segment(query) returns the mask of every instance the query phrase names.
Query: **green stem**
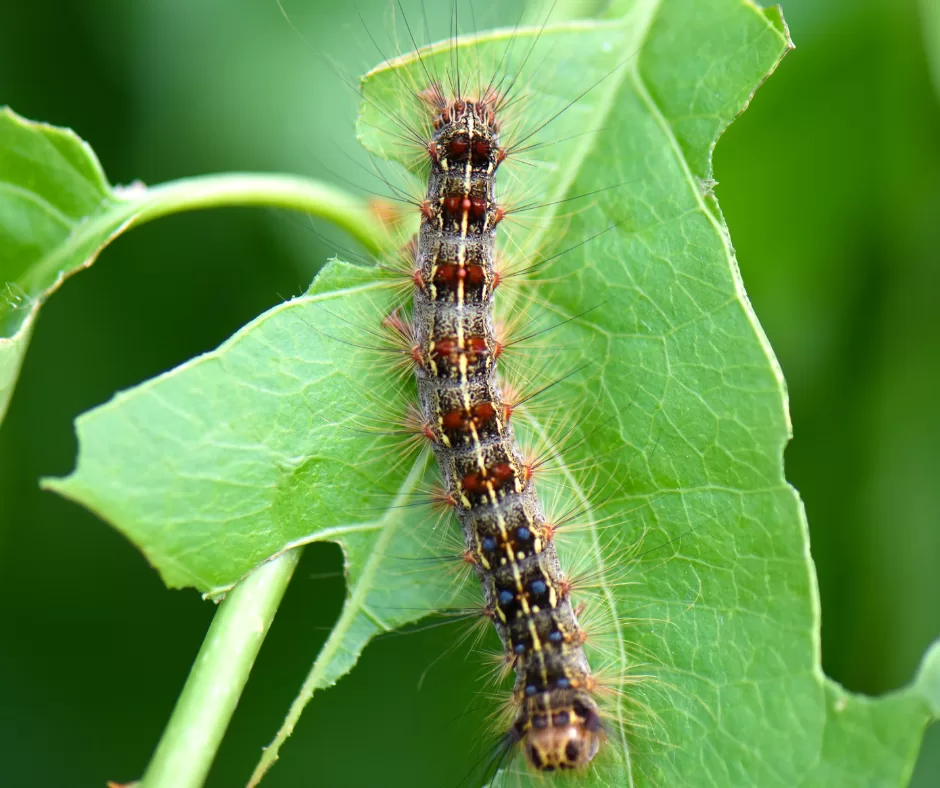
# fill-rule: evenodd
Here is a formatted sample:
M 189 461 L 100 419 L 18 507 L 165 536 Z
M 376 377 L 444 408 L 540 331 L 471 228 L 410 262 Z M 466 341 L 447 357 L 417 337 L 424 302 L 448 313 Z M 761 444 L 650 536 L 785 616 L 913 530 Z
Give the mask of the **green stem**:
M 160 742 L 140 784 L 140 788 L 198 788 L 202 786 L 262 644 L 300 556 L 300 549 L 294 549 L 264 564 L 235 586 L 218 609 Z
M 62 245 L 32 265 L 23 279 L 15 283 L 31 296 L 44 299 L 60 285 L 64 278 L 88 265 L 107 243 L 130 227 L 164 216 L 191 210 L 236 206 L 260 206 L 282 208 L 304 212 L 326 219 L 346 231 L 373 253 L 379 252 L 386 241 L 380 224 L 366 203 L 333 186 L 299 176 L 263 173 L 226 173 L 185 178 L 149 187 L 125 187 L 116 193 L 118 197 L 99 213 L 86 218 Z M 76 267 L 73 257 L 91 241 L 97 246 L 93 258 Z
M 327 220 L 345 230 L 372 252 L 380 251 L 383 239 L 379 237 L 377 220 L 369 211 L 365 202 L 336 187 L 306 178 L 287 174 L 247 173 L 236 172 L 185 178 L 150 187 L 134 221 L 146 221 L 168 214 L 188 210 L 229 206 L 268 206 L 305 212 Z

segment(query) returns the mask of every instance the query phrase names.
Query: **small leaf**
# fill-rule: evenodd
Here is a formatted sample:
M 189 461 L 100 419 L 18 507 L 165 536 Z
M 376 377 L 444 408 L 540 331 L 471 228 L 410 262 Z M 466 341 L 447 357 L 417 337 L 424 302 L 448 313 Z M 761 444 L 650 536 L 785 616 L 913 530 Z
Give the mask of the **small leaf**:
M 362 203 L 329 186 L 290 176 L 239 174 L 186 179 L 150 189 L 138 183 L 126 188 L 111 188 L 92 149 L 72 131 L 25 120 L 8 108 L 0 108 L 0 422 L 6 413 L 42 302 L 72 274 L 91 265 L 104 247 L 129 226 L 173 212 L 225 205 L 254 204 L 293 208 L 329 218 L 352 233 L 370 249 L 379 249 L 380 231 Z
M 105 216 L 120 204 L 91 149 L 71 131 L 24 120 L 7 108 L 0 110 L 0 282 L 3 288 L 0 292 L 0 421 L 6 411 L 40 306 L 41 298 L 56 288 L 67 275 L 92 261 L 97 252 L 119 228 L 126 217 L 79 228 L 96 217 Z

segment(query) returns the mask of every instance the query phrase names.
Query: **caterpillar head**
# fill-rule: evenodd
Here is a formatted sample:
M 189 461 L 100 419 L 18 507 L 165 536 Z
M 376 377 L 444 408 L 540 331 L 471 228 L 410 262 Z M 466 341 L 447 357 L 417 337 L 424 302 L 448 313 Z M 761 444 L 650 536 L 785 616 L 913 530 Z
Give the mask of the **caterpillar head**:
M 579 769 L 586 767 L 598 752 L 603 736 L 596 704 L 587 693 L 578 693 L 570 698 L 540 698 L 533 704 L 524 709 L 515 726 L 515 730 L 521 733 L 520 744 L 527 760 L 537 770 L 543 772 Z

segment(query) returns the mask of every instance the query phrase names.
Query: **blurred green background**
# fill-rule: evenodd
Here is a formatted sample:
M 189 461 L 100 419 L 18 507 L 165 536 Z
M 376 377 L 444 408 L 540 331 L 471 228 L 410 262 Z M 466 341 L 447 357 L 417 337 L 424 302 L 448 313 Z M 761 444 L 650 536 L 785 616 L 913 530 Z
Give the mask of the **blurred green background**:
M 850 689 L 878 695 L 907 682 L 940 626 L 940 189 L 940 84 L 931 84 L 919 6 L 910 0 L 783 0 L 797 46 L 715 151 L 718 188 L 750 296 L 788 378 L 795 437 L 787 452 L 787 473 L 806 501 L 822 599 L 824 667 Z M 43 312 L 0 443 L 0 784 L 14 786 L 96 786 L 141 775 L 214 611 L 194 591 L 169 592 L 130 544 L 94 516 L 37 488 L 38 477 L 70 472 L 76 449 L 71 420 L 112 395 L 215 346 L 261 311 L 301 291 L 330 252 L 302 218 L 257 210 L 228 210 L 163 219 L 120 238 L 91 270 L 69 281 Z M 157 181 L 220 170 L 279 170 L 365 182 L 352 129 L 356 98 L 316 54 L 322 51 L 350 78 L 377 60 L 352 4 L 312 0 L 285 2 L 306 43 L 291 30 L 272 0 L 33 0 L 0 8 L 0 100 L 28 117 L 72 127 L 95 148 L 112 182 Z M 472 698 L 476 680 L 458 654 L 440 660 L 417 692 L 419 676 L 454 636 L 446 627 L 374 642 L 352 674 L 316 698 L 264 786 L 434 785 L 456 783 L 461 772 L 442 758 L 450 742 L 474 735 L 481 710 L 431 726 L 433 738 L 416 738 L 409 725 L 437 693 Z M 338 548 L 319 544 L 308 549 L 262 653 L 209 781 L 210 786 L 243 786 L 263 744 L 270 739 L 339 610 L 343 595 Z M 923 787 L 940 785 L 940 725 L 927 736 L 914 783 Z M 387 0 L 358 0 L 366 24 L 379 29 L 390 14 Z M 493 14 L 478 0 L 479 27 L 514 17 L 512 3 Z

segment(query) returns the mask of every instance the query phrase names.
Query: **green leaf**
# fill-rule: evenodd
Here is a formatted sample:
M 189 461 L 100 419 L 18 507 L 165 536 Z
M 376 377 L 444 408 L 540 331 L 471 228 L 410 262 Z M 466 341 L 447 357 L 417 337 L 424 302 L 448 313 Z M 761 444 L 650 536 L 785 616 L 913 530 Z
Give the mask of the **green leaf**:
M 555 417 L 532 414 L 520 430 L 533 441 L 557 439 L 569 413 L 578 418 L 574 443 L 561 452 L 559 505 L 588 500 L 585 527 L 560 545 L 563 560 L 577 556 L 605 578 L 594 609 L 612 611 L 616 638 L 591 653 L 616 676 L 649 674 L 614 701 L 613 715 L 630 723 L 580 785 L 902 785 L 910 772 L 923 728 L 938 709 L 938 649 L 926 659 L 919 678 L 904 691 L 876 700 L 848 694 L 823 676 L 819 662 L 819 608 L 802 504 L 784 477 L 783 452 L 790 433 L 783 377 L 744 293 L 728 234 L 710 187 L 712 146 L 790 45 L 779 11 L 736 0 L 618 1 L 605 20 L 549 26 L 537 40 L 535 30 L 520 30 L 509 72 L 535 43 L 519 79 L 532 93 L 522 125 L 534 128 L 592 85 L 596 86 L 533 140 L 561 141 L 538 151 L 538 164 L 507 185 L 546 202 L 589 194 L 514 227 L 511 248 L 555 259 L 537 289 L 523 283 L 501 301 L 534 328 L 558 326 L 538 339 L 543 351 L 515 361 L 523 375 L 552 377 L 588 362 L 589 368 L 555 388 Z M 81 449 L 75 474 L 48 485 L 99 513 L 139 545 L 167 583 L 219 594 L 270 555 L 311 541 L 338 541 L 346 556 L 349 599 L 287 721 L 288 734 L 310 694 L 348 672 L 371 637 L 449 605 L 460 595 L 445 571 L 411 559 L 441 552 L 432 519 L 411 504 L 427 476 L 424 463 L 395 454 L 396 439 L 374 431 L 413 396 L 369 346 L 379 321 L 397 302 L 385 276 L 335 261 L 322 271 L 309 293 L 266 313 L 219 348 L 84 415 L 76 422 Z M 402 134 L 383 107 L 411 117 L 401 86 L 424 82 L 422 65 L 408 57 L 368 74 L 360 135 L 375 152 L 393 152 L 387 132 Z M 459 57 L 486 75 L 497 68 L 511 33 L 498 32 L 461 41 Z M 425 66 L 444 69 L 450 53 L 439 47 L 426 54 Z M 440 720 L 455 715 L 452 698 L 440 698 Z
M 149 189 L 138 183 L 126 188 L 112 188 L 91 148 L 70 130 L 25 120 L 8 108 L 0 108 L 0 422 L 6 412 L 42 303 L 72 274 L 91 265 L 104 247 L 130 226 L 170 213 L 214 206 L 254 204 L 293 208 L 326 217 L 351 232 L 370 249 L 378 249 L 381 236 L 364 205 L 329 186 L 292 176 L 236 174 L 186 179 Z
M 0 294 L 0 420 L 5 414 L 39 308 L 39 296 L 57 286 L 67 271 L 76 269 L 91 258 L 117 228 L 103 228 L 97 235 L 83 234 L 68 262 L 61 264 L 55 252 L 64 246 L 79 224 L 87 217 L 113 206 L 117 201 L 93 152 L 70 131 L 27 122 L 5 107 L 0 112 L 0 281 L 5 284 Z

